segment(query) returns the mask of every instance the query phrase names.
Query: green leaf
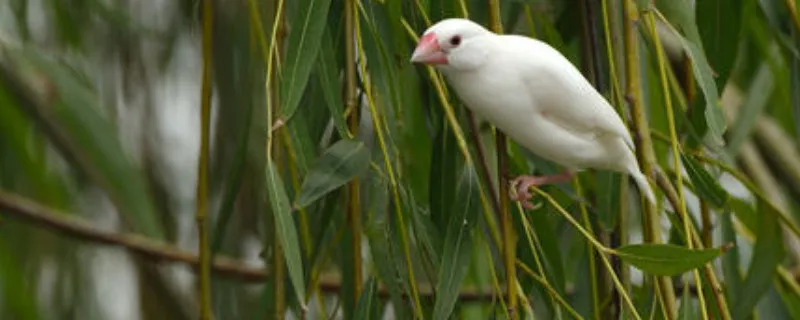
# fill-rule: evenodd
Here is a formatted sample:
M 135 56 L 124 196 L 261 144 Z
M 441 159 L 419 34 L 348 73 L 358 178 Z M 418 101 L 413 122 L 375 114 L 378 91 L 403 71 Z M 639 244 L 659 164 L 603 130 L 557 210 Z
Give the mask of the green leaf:
M 740 270 L 740 252 L 736 232 L 733 223 L 733 216 L 729 213 L 724 213 L 719 215 L 719 222 L 722 233 L 722 241 L 731 245 L 732 247 L 722 258 L 722 275 L 725 280 L 725 288 L 728 299 L 737 295 L 742 289 L 742 276 Z M 738 200 L 738 198 L 733 197 L 732 199 Z
M 468 269 L 473 246 L 471 233 L 479 220 L 478 212 L 480 208 L 480 199 L 478 187 L 479 182 L 473 167 L 465 166 L 462 172 L 457 194 L 461 196 L 454 205 L 450 214 L 436 287 L 437 295 L 432 319 L 449 319 L 459 295 L 459 289 L 462 281 Z
M 689 1 L 663 0 L 656 0 L 657 8 L 663 13 L 671 27 L 686 53 L 692 61 L 692 71 L 704 95 L 706 104 L 703 111 L 710 135 L 711 141 L 716 145 L 723 145 L 722 136 L 726 129 L 726 124 L 719 100 L 719 92 L 714 77 L 714 73 L 710 66 L 705 53 L 696 22 L 695 13 Z
M 699 163 L 689 156 L 681 154 L 682 163 L 694 187 L 695 191 L 700 198 L 706 201 L 715 208 L 723 208 L 730 197 L 728 193 L 710 173 Z
M 724 252 L 724 248 L 715 248 L 699 250 L 668 244 L 638 244 L 634 245 L 628 245 L 615 249 L 614 253 L 618 256 L 625 262 L 634 266 L 643 271 L 654 275 L 667 276 L 677 275 L 702 266 L 719 256 Z
M 696 20 L 703 46 L 716 74 L 716 88 L 724 88 L 735 62 L 742 32 L 742 0 L 697 0 L 695 7 L 696 15 L 700 15 L 704 18 Z
M 457 185 L 457 170 L 460 157 L 457 147 L 455 137 L 445 119 L 440 119 L 440 124 L 435 139 L 431 157 L 431 167 L 429 181 L 430 186 L 429 191 L 429 197 L 431 217 L 434 223 L 440 230 L 446 228 L 448 219 L 446 213 L 450 212 L 455 198 L 458 193 L 452 186 Z
M 377 287 L 378 282 L 374 278 L 370 278 L 366 283 L 362 292 L 359 298 L 355 312 L 354 320 L 365 320 L 374 319 L 379 317 L 378 313 L 381 302 L 377 294 Z
M 370 160 L 370 153 L 363 142 L 350 139 L 342 139 L 334 144 L 323 153 L 315 166 L 310 170 L 301 187 L 298 197 L 296 201 L 295 208 L 302 208 L 315 201 L 329 192 L 343 185 L 365 171 L 368 168 Z
M 19 257 L 14 256 L 13 251 L 7 247 L 16 245 L 4 237 L 0 243 L 0 275 L 3 280 L 0 284 L 0 292 L 4 293 L 1 301 L 4 307 L 0 308 L 0 312 L 7 312 L 11 318 L 28 320 L 41 319 L 43 306 L 38 305 L 38 299 L 36 299 L 36 291 L 27 280 L 26 269 Z
M 295 223 L 292 216 L 287 195 L 284 188 L 284 184 L 272 160 L 268 158 L 266 170 L 266 183 L 268 191 L 268 198 L 275 220 L 275 227 L 284 255 L 292 284 L 299 304 L 304 305 L 305 287 L 303 280 L 303 269 L 301 257 L 301 253 Z
M 747 202 L 741 199 L 735 197 L 731 197 L 728 204 L 729 207 L 733 212 L 738 220 L 751 232 L 755 232 L 760 218 L 761 214 L 756 212 L 754 206 Z
M 342 101 L 342 94 L 341 92 L 336 53 L 332 33 L 328 28 L 321 40 L 321 44 L 322 48 L 317 60 L 316 75 L 319 84 L 325 101 L 330 113 L 337 131 L 341 137 L 348 137 L 348 128 L 344 116 L 344 107 Z
M 768 104 L 770 98 L 775 88 L 775 76 L 771 71 L 768 63 L 762 62 L 751 82 L 744 101 L 738 109 L 738 114 L 729 134 L 728 145 L 726 148 L 727 154 L 733 157 L 739 154 L 739 151 L 744 142 L 751 138 L 753 129 L 757 121 L 765 110 Z
M 25 49 L 21 50 L 10 49 L 5 51 L 10 61 L 0 60 L 2 66 L 0 82 L 16 88 L 13 92 L 18 95 L 19 100 L 27 102 L 23 107 L 65 157 L 107 193 L 127 223 L 131 224 L 134 229 L 146 236 L 157 239 L 163 239 L 163 232 L 142 171 L 130 158 L 116 134 L 117 130 L 109 119 L 102 113 L 102 109 L 97 103 L 100 99 L 90 90 L 85 79 L 63 64 L 41 55 L 34 51 Z M 30 72 L 42 73 L 48 83 L 53 85 L 50 100 L 42 99 L 34 100 L 30 97 L 42 97 L 29 88 L 29 84 L 18 79 L 30 79 Z
M 786 284 L 786 280 L 782 278 L 775 287 L 783 302 L 788 314 L 791 316 L 791 319 L 800 319 L 800 296 L 796 292 L 791 289 L 790 285 Z
M 762 202 L 758 204 L 763 213 L 758 220 L 758 229 L 756 235 L 756 240 L 750 265 L 740 291 L 732 300 L 731 313 L 735 319 L 747 319 L 763 296 L 771 286 L 779 264 L 784 255 L 780 224 L 777 215 L 781 214 Z
M 287 40 L 288 44 L 285 56 L 287 60 L 282 69 L 281 90 L 282 104 L 280 110 L 280 118 L 286 121 L 293 115 L 303 96 L 310 74 L 318 55 L 327 20 L 331 0 L 308 0 L 298 5 L 295 15 L 291 20 L 292 28 Z

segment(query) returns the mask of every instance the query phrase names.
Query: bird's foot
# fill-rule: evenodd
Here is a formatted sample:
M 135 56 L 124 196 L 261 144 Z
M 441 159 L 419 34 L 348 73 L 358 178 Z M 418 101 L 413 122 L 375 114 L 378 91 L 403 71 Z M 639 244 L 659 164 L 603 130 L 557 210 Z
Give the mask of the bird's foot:
M 554 175 L 541 176 L 523 175 L 516 178 L 511 181 L 510 198 L 514 201 L 519 201 L 526 210 L 532 210 L 537 207 L 529 201 L 533 196 L 529 190 L 531 186 L 537 186 L 568 181 L 572 178 L 573 174 L 567 171 L 563 173 Z

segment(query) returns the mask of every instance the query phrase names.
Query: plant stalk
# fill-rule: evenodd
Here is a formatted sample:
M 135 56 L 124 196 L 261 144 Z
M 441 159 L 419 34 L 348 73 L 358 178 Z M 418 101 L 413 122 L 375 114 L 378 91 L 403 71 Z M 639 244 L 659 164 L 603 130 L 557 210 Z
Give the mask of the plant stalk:
M 506 278 L 506 283 L 508 295 L 508 307 L 512 319 L 518 319 L 517 304 L 518 306 L 516 267 L 516 236 L 510 209 L 509 200 L 507 196 L 508 192 L 508 183 L 507 179 L 508 173 L 507 139 L 504 133 L 495 128 L 495 138 L 497 157 L 498 192 L 500 217 L 503 236 L 503 250 Z M 499 35 L 503 32 L 500 14 L 499 0 L 488 0 L 489 19 L 490 29 Z
M 200 319 L 205 320 L 212 319 L 211 298 L 211 281 L 210 272 L 211 266 L 207 212 L 208 212 L 208 170 L 210 118 L 212 87 L 212 72 L 213 24 L 212 0 L 204 0 L 202 4 L 202 46 L 203 62 L 200 115 L 201 119 L 200 124 L 201 138 L 198 168 L 198 179 L 196 193 L 196 220 L 199 236 L 199 248 L 200 274 L 199 278 L 200 288 L 199 296 L 200 304 Z
M 642 100 L 642 89 L 641 89 L 639 44 L 637 27 L 640 18 L 637 3 L 633 0 L 623 0 L 623 11 L 624 15 L 623 22 L 626 59 L 625 58 L 627 87 L 626 97 L 630 104 L 633 126 L 635 131 L 634 140 L 636 144 L 637 157 L 640 167 L 646 176 L 650 178 L 655 165 L 652 142 Z M 668 319 L 675 319 L 677 315 L 677 307 L 675 295 L 672 283 L 669 277 L 655 277 L 657 292 L 663 311 Z M 657 243 L 662 243 L 660 232 L 658 228 L 658 213 L 655 205 L 647 201 L 641 201 L 644 208 L 643 225 L 644 238 L 646 242 Z
M 356 0 L 347 0 L 345 3 L 345 67 L 346 89 L 345 98 L 345 110 L 352 110 L 347 120 L 350 133 L 355 137 L 357 133 L 359 124 L 359 104 L 357 100 L 357 77 L 355 60 L 356 44 L 354 37 L 356 31 L 354 21 L 356 13 Z M 360 194 L 359 181 L 357 177 L 347 185 L 347 220 L 349 224 L 351 237 L 353 272 L 353 301 L 357 301 L 363 286 L 362 281 L 361 235 Z

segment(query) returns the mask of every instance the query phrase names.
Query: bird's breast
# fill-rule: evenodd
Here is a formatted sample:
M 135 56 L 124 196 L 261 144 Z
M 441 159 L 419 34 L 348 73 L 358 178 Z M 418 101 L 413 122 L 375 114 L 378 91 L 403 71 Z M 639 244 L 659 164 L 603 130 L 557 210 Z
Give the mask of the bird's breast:
M 607 155 L 604 145 L 595 140 L 594 136 L 568 130 L 553 119 L 549 119 L 544 104 L 551 102 L 546 99 L 536 99 L 554 93 L 546 91 L 557 89 L 548 87 L 548 83 L 544 81 L 537 87 L 526 86 L 522 80 L 514 77 L 512 72 L 501 75 L 483 75 L 479 73 L 455 78 L 450 82 L 465 105 L 482 118 L 488 121 L 507 135 L 519 145 L 544 158 L 575 169 L 590 166 L 598 162 L 605 162 Z

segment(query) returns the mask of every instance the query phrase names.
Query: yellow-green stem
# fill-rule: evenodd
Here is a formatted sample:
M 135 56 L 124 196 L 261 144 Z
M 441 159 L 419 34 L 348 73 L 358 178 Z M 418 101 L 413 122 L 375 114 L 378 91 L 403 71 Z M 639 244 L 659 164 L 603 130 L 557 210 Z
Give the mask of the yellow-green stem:
M 646 24 L 647 24 L 654 42 L 657 60 L 667 116 L 673 160 L 673 167 L 677 170 L 681 167 L 679 141 L 677 133 L 675 118 L 666 72 L 666 63 L 662 46 L 656 28 L 654 15 L 651 13 L 646 14 Z M 683 178 L 682 174 L 676 174 L 676 186 L 678 201 L 676 210 L 682 213 L 683 219 L 683 225 L 687 247 L 690 249 L 694 248 L 691 236 L 692 231 L 690 225 L 691 217 L 689 217 L 686 209 L 685 200 L 683 193 Z M 702 315 L 704 320 L 708 319 L 708 312 L 702 288 L 702 279 L 698 270 L 694 268 L 693 274 L 698 293 L 698 299 Z M 685 284 L 688 285 L 688 280 Z
M 711 286 L 711 292 L 714 297 L 720 312 L 721 319 L 726 320 L 731 319 L 731 318 L 724 295 L 723 296 L 722 288 L 710 263 L 703 266 L 705 276 L 708 278 L 709 285 Z M 656 180 L 658 185 L 674 208 L 680 208 L 677 193 L 664 172 L 658 170 Z M 690 228 L 690 235 L 695 245 L 699 248 L 703 247 L 702 241 L 698 234 L 696 233 L 694 228 Z M 681 221 L 688 215 L 685 211 L 676 213 L 677 219 Z M 684 231 L 679 231 L 677 232 L 681 233 Z
M 270 42 L 270 46 L 267 56 L 266 82 L 265 86 L 267 107 L 266 105 L 266 122 L 268 126 L 266 144 L 266 158 L 269 162 L 273 157 L 273 145 L 273 141 L 275 132 L 272 128 L 273 118 L 273 113 L 277 110 L 279 105 L 278 96 L 278 89 L 276 83 L 277 73 L 275 65 L 279 65 L 280 56 L 276 55 L 279 51 L 280 40 L 278 36 L 278 31 L 281 27 L 283 20 L 284 4 L 284 0 L 278 0 L 275 6 L 275 13 Z M 285 287 L 284 283 L 285 275 L 285 267 L 283 259 L 283 254 L 277 232 L 273 231 L 273 260 L 272 262 L 274 270 L 273 276 L 274 284 L 274 305 L 275 317 L 282 318 L 285 313 Z
M 650 177 L 655 164 L 649 130 L 642 101 L 640 70 L 640 61 L 637 25 L 639 21 L 639 14 L 637 6 L 634 0 L 623 0 L 623 13 L 624 37 L 626 57 L 626 69 L 627 89 L 626 96 L 630 103 L 633 126 L 636 132 L 635 137 L 638 161 L 641 168 L 647 177 Z M 677 315 L 676 299 L 672 283 L 669 277 L 655 277 L 657 292 L 665 316 L 670 319 L 675 319 Z M 643 225 L 644 238 L 646 242 L 658 243 L 662 242 L 660 232 L 658 228 L 658 213 L 655 205 L 646 200 L 642 202 L 644 208 Z
M 510 210 L 508 195 L 508 187 L 507 176 L 508 170 L 507 139 L 505 134 L 495 129 L 495 135 L 497 158 L 497 166 L 499 205 L 502 232 L 503 234 L 503 250 L 506 278 L 506 283 L 508 295 L 508 306 L 513 320 L 519 317 L 517 310 L 518 300 L 516 291 L 517 287 L 516 269 L 515 265 L 516 255 L 516 235 Z M 489 19 L 490 29 L 494 32 L 499 34 L 503 33 L 501 21 L 499 4 L 499 0 L 488 0 Z
M 551 196 L 537 187 L 530 187 L 537 194 L 543 197 L 552 206 L 574 227 L 581 233 L 598 252 L 598 255 L 608 271 L 613 282 L 616 288 L 622 296 L 624 302 L 635 319 L 641 319 L 630 297 L 623 287 L 619 279 L 613 271 L 613 267 L 610 263 L 606 254 L 616 254 L 615 251 L 606 247 L 601 243 L 595 239 L 591 232 L 587 230 L 574 218 Z
M 213 40 L 212 36 L 213 16 L 211 0 L 204 0 L 202 10 L 203 35 L 202 40 L 203 68 L 202 74 L 201 105 L 201 139 L 198 169 L 198 179 L 196 193 L 196 220 L 199 236 L 199 246 L 200 274 L 199 281 L 200 319 L 207 320 L 212 319 L 211 298 L 211 285 L 210 270 L 211 266 L 207 218 L 208 204 L 208 165 L 210 114 L 212 87 L 211 79 L 212 75 L 212 56 Z
M 349 130 L 354 137 L 357 133 L 359 122 L 359 108 L 357 100 L 357 77 L 355 61 L 356 43 L 353 38 L 356 29 L 354 21 L 357 13 L 356 6 L 356 0 L 346 0 L 345 5 L 345 72 L 346 86 L 345 101 L 346 109 L 351 110 L 348 120 L 348 124 Z M 361 291 L 362 283 L 361 240 L 361 227 L 359 185 L 358 179 L 354 179 L 348 184 L 347 191 L 347 220 L 349 224 L 351 235 L 351 239 L 353 271 L 353 300 L 357 301 Z
M 548 282 L 546 278 L 533 272 L 530 268 L 523 263 L 517 259 L 516 263 L 520 268 L 523 272 L 527 274 L 542 285 L 554 300 L 560 304 L 574 319 L 585 319 L 573 309 L 559 294 Z
M 399 193 L 397 180 L 395 177 L 395 171 L 390 161 L 388 150 L 384 135 L 382 121 L 378 114 L 372 92 L 372 84 L 363 60 L 358 63 L 359 71 L 363 76 L 362 81 L 364 90 L 372 121 L 375 128 L 375 132 L 382 154 L 384 163 L 389 179 L 392 195 L 394 199 L 393 203 L 396 213 L 397 223 L 401 237 L 401 244 L 405 259 L 406 266 L 408 274 L 415 317 L 423 320 L 422 306 L 416 281 L 411 255 L 409 240 L 406 236 L 409 235 L 405 222 L 405 219 L 401 205 L 401 199 Z M 356 36 L 357 49 L 361 57 L 365 56 L 361 37 L 359 20 L 354 18 L 354 33 Z M 357 8 L 354 6 L 353 11 Z
M 619 2 L 612 2 L 612 8 L 609 8 L 608 0 L 602 0 L 602 13 L 605 39 L 609 66 L 610 80 L 610 86 L 614 103 L 617 107 L 619 113 L 624 115 L 623 101 L 621 89 L 621 83 L 617 73 L 617 65 L 615 61 L 615 50 L 619 47 L 615 41 L 612 41 L 612 33 L 619 30 L 619 21 L 615 19 L 613 28 L 609 18 L 609 12 L 617 12 Z M 628 244 L 628 206 L 624 205 L 620 205 L 618 215 L 617 231 L 619 243 L 622 245 Z M 631 282 L 630 273 L 627 264 L 619 259 L 619 272 L 623 283 L 623 287 L 627 290 L 631 288 Z M 620 183 L 619 203 L 622 204 L 628 199 L 628 184 L 624 183 Z M 626 117 L 622 117 L 624 123 L 627 125 Z
M 592 302 L 595 319 L 600 319 L 602 314 L 602 310 L 600 302 L 597 263 L 595 254 L 590 242 L 586 249 L 588 254 L 589 264 L 588 268 L 590 273 L 590 285 L 592 296 Z M 579 208 L 584 226 L 587 230 L 593 234 L 593 229 L 585 203 L 581 201 L 579 204 Z M 579 179 L 576 177 L 573 184 L 577 194 L 578 198 L 583 199 L 583 193 Z
M 523 207 L 518 203 L 516 204 L 517 210 L 516 212 L 520 213 L 520 221 L 522 221 L 524 234 L 527 241 L 535 262 L 536 266 L 541 273 L 544 273 L 545 271 L 544 265 L 542 263 L 538 253 L 542 249 L 538 238 L 534 232 L 527 218 L 525 217 Z M 523 264 L 517 259 L 516 264 L 518 265 Z M 545 284 L 549 286 L 545 278 L 544 280 Z M 556 309 L 557 316 L 560 310 Z

